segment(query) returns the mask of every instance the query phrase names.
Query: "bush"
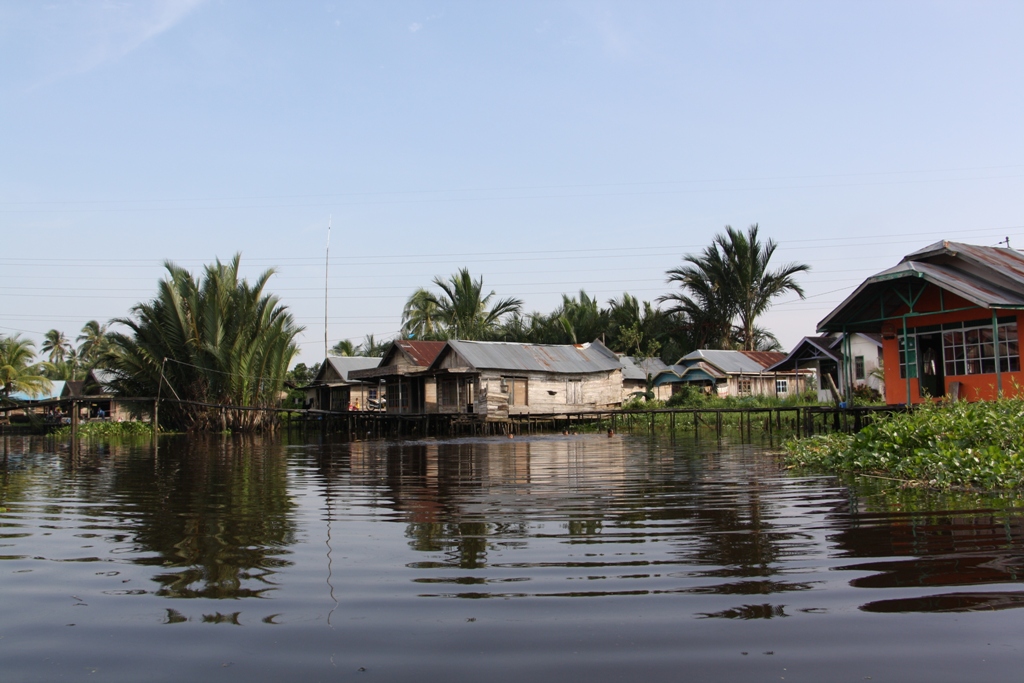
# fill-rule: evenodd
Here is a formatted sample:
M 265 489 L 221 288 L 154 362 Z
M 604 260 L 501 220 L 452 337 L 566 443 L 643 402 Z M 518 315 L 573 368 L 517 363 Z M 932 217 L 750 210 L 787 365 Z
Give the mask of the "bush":
M 880 419 L 856 434 L 832 434 L 788 442 L 785 446 L 788 462 L 791 466 L 830 471 L 879 474 L 940 488 L 955 486 L 974 486 L 989 489 L 1021 488 L 1024 481 L 1024 399 L 1013 398 L 971 403 L 967 402 L 924 404 L 910 413 L 898 413 Z

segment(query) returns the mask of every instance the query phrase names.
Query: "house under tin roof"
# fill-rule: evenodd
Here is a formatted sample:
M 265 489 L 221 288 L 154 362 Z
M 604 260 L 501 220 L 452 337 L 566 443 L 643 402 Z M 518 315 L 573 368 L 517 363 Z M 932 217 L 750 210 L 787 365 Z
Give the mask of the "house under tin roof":
M 494 342 L 449 340 L 446 349 L 439 354 L 432 365 L 435 369 L 440 367 L 446 357 L 454 353 L 472 369 L 481 370 L 497 370 L 570 374 L 581 374 L 619 370 L 621 366 L 618 356 L 599 341 L 575 345 L 546 345 L 506 342 Z
M 955 295 L 980 308 L 989 309 L 1024 309 L 1024 255 L 1010 248 L 980 246 L 948 241 L 940 241 L 904 257 L 899 264 L 870 277 L 818 324 L 820 332 L 879 332 L 884 321 L 897 317 L 899 311 L 911 308 L 930 284 Z

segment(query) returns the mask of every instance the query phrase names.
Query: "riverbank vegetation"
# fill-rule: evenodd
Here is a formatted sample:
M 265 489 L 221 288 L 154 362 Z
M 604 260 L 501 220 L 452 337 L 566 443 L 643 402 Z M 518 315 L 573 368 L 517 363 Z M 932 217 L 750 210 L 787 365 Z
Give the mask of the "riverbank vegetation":
M 276 412 L 251 408 L 278 408 L 288 368 L 297 350 L 295 336 L 302 330 L 276 296 L 264 292 L 273 270 L 267 270 L 252 284 L 239 276 L 240 257 L 236 255 L 228 265 L 220 262 L 206 266 L 200 278 L 170 262 L 166 263 L 167 277 L 159 283 L 157 298 L 133 307 L 131 316 L 114 321 L 130 329 L 130 334 L 116 332 L 110 335 L 110 347 L 103 361 L 113 377 L 108 382 L 116 394 L 131 397 L 153 397 L 159 395 L 174 399 L 161 405 L 160 422 L 163 428 L 185 431 L 251 431 L 275 426 Z M 230 410 L 231 405 L 250 409 Z
M 882 417 L 856 434 L 827 434 L 788 442 L 785 446 L 788 466 L 830 472 L 845 472 L 883 476 L 915 484 L 940 488 L 975 487 L 986 489 L 1015 489 L 1024 487 L 1024 398 L 1005 398 L 994 401 L 966 402 L 945 402 L 923 405 L 908 413 L 898 413 Z
M 125 421 L 121 422 L 111 421 L 101 421 L 99 422 L 84 422 L 78 426 L 78 436 L 86 438 L 113 438 L 152 437 L 152 427 L 149 422 L 135 421 Z M 69 438 L 71 434 L 71 425 L 64 425 L 54 431 L 53 435 L 59 438 Z

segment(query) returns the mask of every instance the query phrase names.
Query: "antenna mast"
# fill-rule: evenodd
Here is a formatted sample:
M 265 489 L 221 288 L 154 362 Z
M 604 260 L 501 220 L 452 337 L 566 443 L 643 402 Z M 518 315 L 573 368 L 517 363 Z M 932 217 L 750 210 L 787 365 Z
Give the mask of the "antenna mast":
M 329 219 L 327 235 L 327 241 L 325 257 L 325 312 L 324 335 L 324 358 L 326 359 L 328 355 L 328 286 L 329 264 L 329 252 L 330 234 L 332 219 L 332 215 Z

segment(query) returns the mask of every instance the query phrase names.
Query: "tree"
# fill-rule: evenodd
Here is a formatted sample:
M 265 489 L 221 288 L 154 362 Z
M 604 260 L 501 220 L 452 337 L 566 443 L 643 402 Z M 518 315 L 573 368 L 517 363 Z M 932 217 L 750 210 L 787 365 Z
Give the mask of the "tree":
M 713 243 L 700 256 L 689 254 L 684 256 L 685 265 L 668 271 L 668 282 L 678 284 L 682 290 L 661 296 L 658 301 L 671 303 L 669 311 L 681 316 L 681 327 L 686 339 L 684 345 L 693 348 L 729 348 L 733 319 L 736 313 L 736 303 L 728 285 L 729 275 L 728 263 Z
M 774 299 L 788 292 L 794 292 L 802 299 L 806 295 L 794 278 L 797 273 L 810 271 L 810 266 L 806 264 L 790 263 L 773 270 L 768 270 L 768 265 L 778 245 L 771 238 L 762 244 L 758 238 L 758 225 L 753 223 L 745 234 L 726 225 L 726 235 L 716 235 L 715 244 L 725 256 L 730 276 L 727 285 L 734 300 L 743 350 L 757 350 L 759 337 L 755 321 L 767 311 Z M 762 330 L 761 339 L 765 338 Z
M 161 424 L 179 429 L 201 430 L 222 429 L 251 430 L 274 426 L 274 414 L 265 411 L 224 409 L 205 405 L 269 408 L 277 406 L 290 363 L 296 352 L 295 336 L 302 330 L 276 296 L 263 292 L 274 270 L 267 270 L 251 285 L 239 276 L 240 255 L 236 255 L 228 265 L 220 262 L 206 266 L 200 279 L 170 262 L 166 262 L 167 277 L 159 283 L 156 299 L 133 306 L 130 317 L 114 320 L 130 329 L 130 334 L 111 333 L 110 348 L 102 362 L 115 375 L 109 384 L 121 396 L 163 396 L 175 399 L 161 406 Z
M 74 350 L 64 333 L 55 329 L 50 329 L 44 336 L 44 340 L 41 346 L 42 353 L 47 354 L 49 363 L 60 363 Z
M 340 341 L 330 348 L 329 355 L 340 356 L 355 356 L 355 349 L 351 341 L 347 339 Z
M 51 387 L 51 382 L 42 374 L 42 370 L 35 362 L 34 341 L 23 339 L 18 334 L 9 337 L 0 336 L 0 396 L 7 398 L 13 393 L 22 391 L 34 396 L 42 393 Z
M 701 255 L 687 254 L 684 258 L 685 265 L 667 272 L 669 282 L 678 283 L 682 291 L 662 296 L 659 301 L 674 303 L 670 310 L 684 317 L 683 326 L 693 348 L 729 348 L 738 346 L 746 350 L 762 350 L 773 347 L 778 343 L 770 332 L 757 327 L 756 320 L 767 311 L 773 299 L 791 290 L 803 298 L 803 291 L 794 278 L 796 274 L 810 270 L 809 265 L 791 263 L 774 270 L 767 269 L 769 262 L 777 247 L 775 241 L 759 242 L 758 226 L 754 223 L 745 234 L 726 225 L 726 234 L 716 235 L 712 244 L 704 249 Z
M 504 317 L 520 312 L 523 301 L 513 298 L 500 299 L 488 308 L 495 294 L 493 290 L 484 297 L 482 277 L 474 280 L 466 267 L 445 281 L 438 277 L 432 282 L 442 290 L 440 297 L 428 292 L 430 300 L 437 306 L 439 319 L 444 326 L 445 334 L 451 338 L 470 340 L 483 340 L 491 337 L 496 333 Z
M 439 317 L 439 305 L 433 294 L 424 288 L 418 288 L 406 302 L 402 316 L 402 333 L 404 337 L 419 339 L 439 339 L 443 334 L 443 324 Z
M 355 355 L 367 357 L 382 357 L 392 343 L 389 341 L 384 341 L 380 342 L 376 341 L 373 334 L 369 334 L 364 338 L 364 342 L 355 348 Z
M 82 363 L 91 368 L 102 357 L 109 347 L 108 325 L 102 324 L 95 320 L 91 320 L 85 324 L 76 340 L 79 344 L 78 355 Z

